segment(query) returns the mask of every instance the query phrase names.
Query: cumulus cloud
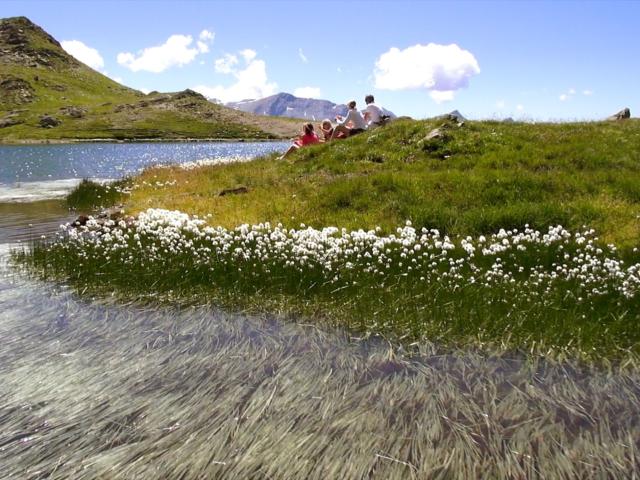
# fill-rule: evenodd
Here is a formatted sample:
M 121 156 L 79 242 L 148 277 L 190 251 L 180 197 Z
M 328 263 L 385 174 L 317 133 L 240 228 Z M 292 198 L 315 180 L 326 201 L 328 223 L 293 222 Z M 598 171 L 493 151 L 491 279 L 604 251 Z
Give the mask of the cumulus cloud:
M 563 94 L 559 95 L 559 100 L 561 101 L 565 101 L 569 99 L 569 95 L 567 94 Z
M 223 58 L 216 59 L 214 63 L 214 67 L 216 72 L 226 74 L 232 73 L 234 66 L 238 64 L 238 59 L 236 55 L 230 54 L 226 54 Z
M 498 100 L 496 103 L 496 107 L 499 109 L 504 109 L 506 105 L 506 102 L 503 100 Z
M 239 52 L 247 63 L 250 63 L 257 55 L 257 54 L 254 50 L 250 49 L 244 49 Z
M 308 63 L 308 59 L 304 53 L 301 47 L 300 49 L 299 47 L 298 54 L 300 58 L 303 63 Z
M 269 82 L 266 70 L 266 63 L 262 60 L 258 59 L 256 51 L 249 49 L 238 51 L 238 55 L 228 54 L 214 62 L 216 72 L 234 76 L 235 82 L 229 86 L 217 85 L 213 86 L 199 85 L 191 88 L 211 99 L 217 99 L 224 103 L 241 100 L 262 98 L 274 94 L 278 85 L 274 82 Z
M 518 104 L 517 106 L 516 104 L 516 109 L 520 112 L 524 111 L 524 106 L 522 104 Z
M 205 29 L 199 35 L 197 43 L 197 47 L 200 53 L 208 53 L 210 49 L 209 45 L 213 42 L 215 35 L 214 33 L 210 31 Z
M 375 63 L 374 78 L 374 86 L 379 89 L 392 90 L 426 89 L 430 91 L 430 96 L 438 103 L 453 99 L 457 90 L 467 87 L 471 77 L 480 73 L 478 62 L 472 53 L 460 48 L 457 44 L 443 45 L 431 43 L 425 45 L 418 44 L 402 50 L 394 47 L 380 56 Z
M 64 50 L 78 60 L 84 63 L 95 70 L 99 70 L 104 68 L 104 59 L 96 49 L 90 47 L 78 40 L 70 40 L 68 41 L 62 41 L 61 44 Z
M 210 43 L 214 41 L 215 35 L 214 33 L 210 31 L 205 29 L 199 35 L 200 42 L 201 41 Z
M 321 90 L 317 87 L 306 86 L 304 87 L 300 87 L 295 89 L 293 93 L 294 96 L 302 98 L 321 98 Z
M 591 96 L 595 93 L 593 91 L 589 89 L 586 89 L 582 91 L 583 95 L 587 96 Z
M 170 36 L 164 44 L 143 49 L 136 54 L 128 52 L 122 52 L 117 55 L 117 60 L 119 64 L 129 68 L 132 72 L 145 71 L 159 73 L 175 66 L 182 66 L 191 63 L 199 53 L 206 53 L 204 50 L 208 51 L 208 45 L 201 41 L 195 48 L 192 47 L 193 39 L 191 35 L 184 35 L 176 34 Z

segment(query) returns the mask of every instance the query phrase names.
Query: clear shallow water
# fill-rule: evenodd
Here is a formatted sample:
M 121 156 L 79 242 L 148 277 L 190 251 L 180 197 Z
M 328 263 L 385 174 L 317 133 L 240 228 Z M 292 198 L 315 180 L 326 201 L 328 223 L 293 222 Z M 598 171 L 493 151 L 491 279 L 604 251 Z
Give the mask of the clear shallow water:
M 288 147 L 288 142 L 186 142 L 184 143 L 130 143 L 116 144 L 110 143 L 15 146 L 0 145 L 0 202 L 23 202 L 62 197 L 83 178 L 100 179 L 113 179 L 137 173 L 149 166 L 160 164 L 178 164 L 190 162 L 230 158 L 250 158 L 271 153 L 284 151 Z

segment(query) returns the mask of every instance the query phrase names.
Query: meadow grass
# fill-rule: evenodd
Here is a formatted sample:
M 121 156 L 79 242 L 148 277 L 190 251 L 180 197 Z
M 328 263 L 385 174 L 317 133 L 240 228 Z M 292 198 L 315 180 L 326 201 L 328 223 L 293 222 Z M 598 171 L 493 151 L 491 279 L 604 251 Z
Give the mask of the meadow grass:
M 126 197 L 131 180 L 127 178 L 107 183 L 99 183 L 88 179 L 84 179 L 66 196 L 65 201 L 68 208 L 83 211 L 91 211 L 101 207 L 110 207 L 120 202 Z
M 623 248 L 637 246 L 640 235 L 640 121 L 557 124 L 537 124 L 488 122 L 468 122 L 461 128 L 444 120 L 399 120 L 386 127 L 343 141 L 302 149 L 287 162 L 275 161 L 275 155 L 252 162 L 189 170 L 179 168 L 147 170 L 139 180 L 148 180 L 149 186 L 136 189 L 127 204 L 132 214 L 150 208 L 162 208 L 202 215 L 213 214 L 213 224 L 232 228 L 243 223 L 256 224 L 264 221 L 296 228 L 301 223 L 318 228 L 330 225 L 351 229 L 380 227 L 388 233 L 409 219 L 417 227 L 435 228 L 452 235 L 477 235 L 528 225 L 540 229 L 559 224 L 573 230 L 588 226 L 596 229 L 604 240 Z M 244 185 L 250 190 L 244 195 L 218 196 L 221 190 Z M 438 127 L 446 134 L 439 139 L 425 141 L 426 134 Z M 175 185 L 157 189 L 151 183 L 173 181 Z

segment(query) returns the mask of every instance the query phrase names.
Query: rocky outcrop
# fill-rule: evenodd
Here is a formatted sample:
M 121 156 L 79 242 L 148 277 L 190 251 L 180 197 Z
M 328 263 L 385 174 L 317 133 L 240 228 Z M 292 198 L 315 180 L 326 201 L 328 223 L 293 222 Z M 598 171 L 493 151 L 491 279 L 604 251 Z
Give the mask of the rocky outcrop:
M 0 76 L 0 103 L 18 105 L 32 102 L 35 98 L 35 91 L 31 84 L 25 80 L 11 75 Z
M 206 100 L 206 97 L 203 95 L 190 89 L 186 89 L 186 90 L 172 94 L 172 98 L 175 100 L 185 99 L 188 98 L 192 99 L 196 98 L 202 100 Z
M 54 117 L 47 114 L 44 115 L 39 118 L 39 125 L 44 128 L 51 128 L 59 126 L 62 122 L 58 119 Z
M 87 112 L 87 109 L 83 107 L 71 106 L 68 106 L 60 108 L 60 113 L 64 115 L 68 116 L 72 118 L 80 118 L 84 117 Z
M 606 119 L 608 120 L 615 121 L 619 121 L 628 119 L 631 117 L 630 110 L 629 108 L 624 108 L 624 109 L 611 116 Z
M 17 115 L 16 113 L 11 113 L 0 119 L 0 128 L 4 128 L 19 124 L 24 123 L 23 121 L 17 118 L 16 119 Z
M 63 50 L 60 43 L 38 26 L 25 17 L 14 17 L 0 20 L 0 64 L 12 64 L 31 67 L 54 67 L 58 65 L 77 66 L 81 63 Z

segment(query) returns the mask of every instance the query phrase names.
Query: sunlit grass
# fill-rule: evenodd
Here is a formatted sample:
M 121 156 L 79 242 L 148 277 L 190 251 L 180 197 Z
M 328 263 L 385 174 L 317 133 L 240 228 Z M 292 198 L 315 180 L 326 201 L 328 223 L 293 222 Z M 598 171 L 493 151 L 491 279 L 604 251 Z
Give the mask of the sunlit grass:
M 557 223 L 571 229 L 580 229 L 584 224 L 597 229 L 603 239 L 624 248 L 637 246 L 640 235 L 640 122 L 634 120 L 624 123 L 528 124 L 507 124 L 496 122 L 467 122 L 464 127 L 449 126 L 447 139 L 427 149 L 423 139 L 432 129 L 444 125 L 442 120 L 399 121 L 381 129 L 344 141 L 302 149 L 288 162 L 277 162 L 274 156 L 250 163 L 208 167 L 196 170 L 151 170 L 143 173 L 141 180 L 166 182 L 175 180 L 175 185 L 163 189 L 141 188 L 133 192 L 127 207 L 134 213 L 150 208 L 175 209 L 199 215 L 212 214 L 214 223 L 230 228 L 242 223 L 270 222 L 293 226 L 303 223 L 319 228 L 330 224 L 351 229 L 380 227 L 387 233 L 409 218 L 416 227 L 436 228 L 445 233 L 463 235 L 476 235 L 493 232 L 500 228 L 523 228 L 525 224 L 542 229 Z M 219 197 L 219 191 L 240 185 L 248 187 L 249 193 Z

